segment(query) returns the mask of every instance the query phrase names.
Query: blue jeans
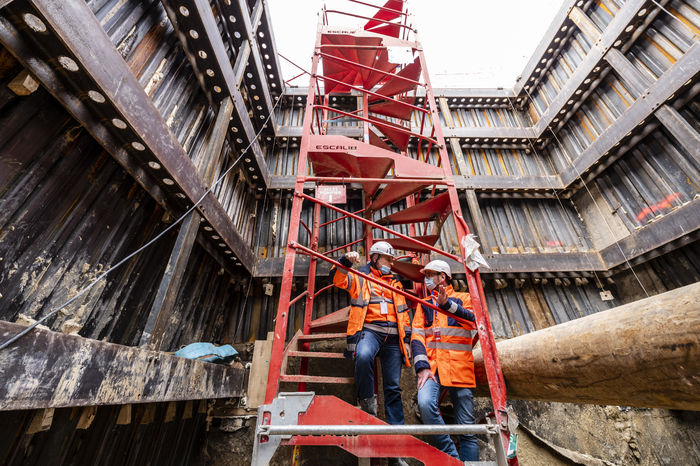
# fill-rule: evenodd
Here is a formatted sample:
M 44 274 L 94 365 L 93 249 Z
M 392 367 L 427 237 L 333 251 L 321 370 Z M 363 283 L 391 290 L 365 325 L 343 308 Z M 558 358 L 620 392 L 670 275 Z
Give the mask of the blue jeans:
M 360 338 L 356 346 L 354 361 L 355 366 L 354 377 L 359 400 L 374 397 L 374 360 L 378 353 L 380 360 L 383 379 L 383 384 L 386 418 L 387 424 L 398 425 L 404 425 L 404 416 L 401 398 L 401 390 L 400 383 L 403 358 L 398 335 L 385 335 L 369 330 L 362 330 Z
M 471 388 L 449 387 L 442 387 L 439 382 L 438 374 L 436 374 L 437 383 L 431 379 L 427 380 L 423 387 L 418 392 L 418 406 L 424 424 L 433 425 L 445 425 L 439 410 L 439 397 L 444 388 L 449 390 L 454 409 L 455 417 L 457 424 L 474 424 L 473 403 L 473 392 Z M 476 435 L 460 435 L 460 448 L 459 457 L 455 446 L 449 435 L 433 435 L 432 438 L 435 446 L 447 454 L 463 461 L 479 461 L 478 445 Z

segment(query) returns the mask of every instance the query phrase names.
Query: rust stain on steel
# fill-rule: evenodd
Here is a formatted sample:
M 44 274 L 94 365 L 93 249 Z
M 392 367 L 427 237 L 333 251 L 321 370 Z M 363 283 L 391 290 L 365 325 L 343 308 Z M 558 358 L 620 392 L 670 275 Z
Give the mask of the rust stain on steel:
M 162 42 L 168 25 L 168 21 L 161 21 L 156 24 L 146 33 L 144 37 L 139 43 L 127 61 L 128 66 L 137 78 L 140 78 L 144 69 L 149 63 L 152 57 Z

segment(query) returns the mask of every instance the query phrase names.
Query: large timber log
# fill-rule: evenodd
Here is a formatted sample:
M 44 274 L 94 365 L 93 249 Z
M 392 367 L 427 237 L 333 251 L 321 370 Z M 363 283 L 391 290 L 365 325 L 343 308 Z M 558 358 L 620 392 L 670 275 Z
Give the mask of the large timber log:
M 700 410 L 700 287 L 699 283 L 515 338 L 499 342 L 497 346 L 509 398 L 530 400 L 692 410 Z M 481 352 L 477 349 L 475 356 L 477 383 L 476 396 L 488 396 L 488 388 Z

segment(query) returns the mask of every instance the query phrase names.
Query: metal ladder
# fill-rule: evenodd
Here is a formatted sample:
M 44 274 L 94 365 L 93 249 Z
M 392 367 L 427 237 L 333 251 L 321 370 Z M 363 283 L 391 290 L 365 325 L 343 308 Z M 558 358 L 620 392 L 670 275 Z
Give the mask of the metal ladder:
M 352 378 L 307 375 L 308 363 L 310 357 L 340 358 L 340 353 L 317 353 L 309 351 L 310 342 L 345 338 L 349 307 L 312 321 L 313 298 L 330 287 L 315 291 L 318 259 L 345 268 L 327 254 L 349 247 L 358 241 L 324 253 L 318 251 L 319 230 L 333 222 L 320 224 L 321 208 L 330 209 L 364 224 L 364 248 L 368 252 L 373 242 L 373 228 L 394 235 L 387 241 L 395 248 L 418 260 L 395 261 L 392 271 L 417 283 L 412 292 L 392 288 L 370 276 L 362 275 L 365 279 L 401 294 L 414 303 L 422 296 L 420 265 L 434 252 L 463 265 L 464 247 L 459 256 L 435 248 L 443 223 L 453 214 L 459 239 L 470 233 L 463 218 L 422 47 L 414 30 L 408 23 L 409 16 L 404 0 L 388 0 L 382 7 L 355 0 L 347 1 L 373 7 L 373 17 L 324 8 L 319 16 L 310 83 L 308 91 L 280 298 L 277 315 L 265 403 L 259 410 L 253 465 L 267 465 L 278 445 L 335 445 L 361 458 L 413 457 L 427 464 L 460 465 L 464 464 L 415 438 L 412 434 L 437 433 L 478 433 L 494 435 L 498 466 L 517 465 L 517 458 L 505 459 L 510 437 L 506 407 L 506 392 L 479 273 L 465 269 L 494 407 L 495 423 L 466 426 L 391 426 L 334 396 L 318 396 L 306 391 L 306 383 L 354 383 Z M 304 192 L 304 183 L 313 182 L 318 186 L 343 184 L 347 181 L 363 185 L 364 210 L 352 213 Z M 292 300 L 291 295 L 296 254 L 310 255 L 308 289 Z M 305 298 L 304 326 L 285 347 L 290 305 Z M 362 140 L 328 133 L 327 123 L 336 118 L 350 119 L 362 127 Z M 344 111 L 331 106 L 330 93 L 362 96 L 357 111 Z M 357 30 L 329 25 L 329 14 L 366 19 L 365 27 Z M 374 213 L 404 199 L 407 208 L 374 222 Z M 402 65 L 390 63 L 389 48 L 397 48 L 415 56 Z M 314 204 L 313 224 L 309 227 L 299 221 L 304 200 Z M 298 382 L 298 393 L 279 393 L 280 382 Z M 287 374 L 288 359 L 301 357 L 299 374 Z M 309 231 L 310 243 L 304 246 L 298 242 L 300 223 Z M 418 148 L 418 158 L 413 158 L 407 149 L 412 138 Z M 409 236 L 391 229 L 391 225 L 408 225 Z M 420 122 L 419 132 L 412 131 L 410 123 L 415 116 Z M 421 201 L 420 192 L 431 188 L 429 199 Z M 437 307 L 421 301 L 422 306 L 444 312 Z M 416 93 L 421 86 L 426 91 L 423 98 Z M 313 168 L 313 176 L 307 176 L 307 164 Z M 436 153 L 435 164 L 429 162 L 431 153 Z M 436 196 L 437 185 L 446 190 Z M 323 74 L 317 74 L 322 60 Z

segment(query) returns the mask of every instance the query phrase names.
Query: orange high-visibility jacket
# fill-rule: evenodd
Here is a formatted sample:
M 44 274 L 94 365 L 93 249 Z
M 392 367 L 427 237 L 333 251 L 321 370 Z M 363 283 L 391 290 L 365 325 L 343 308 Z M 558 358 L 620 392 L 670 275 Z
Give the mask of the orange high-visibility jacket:
M 336 269 L 333 278 L 334 285 L 349 292 L 351 300 L 351 306 L 347 331 L 347 339 L 346 348 L 344 353 L 346 357 L 352 357 L 363 328 L 378 331 L 388 331 L 386 328 L 373 328 L 373 324 L 365 321 L 369 306 L 381 306 L 372 299 L 372 286 L 376 289 L 380 287 L 359 276 L 348 272 L 343 269 Z M 396 312 L 397 330 L 401 342 L 400 346 L 406 366 L 410 367 L 410 360 L 407 355 L 403 342 L 408 342 L 407 336 L 410 337 L 411 329 L 410 317 L 407 304 L 404 297 L 391 291 L 391 300 L 389 304 L 389 312 L 393 312 L 391 308 L 392 304 Z M 382 278 L 387 284 L 402 290 L 402 285 L 394 275 L 387 275 Z M 373 275 L 369 264 L 358 270 L 367 275 Z
M 474 367 L 472 351 L 472 346 L 477 333 L 474 314 L 471 310 L 471 301 L 469 293 L 455 292 L 451 286 L 446 286 L 448 302 L 440 308 L 458 317 L 469 320 L 469 323 L 461 323 L 449 316 L 428 308 L 418 305 L 413 321 L 411 345 L 416 373 L 423 369 L 430 369 L 433 375 L 438 374 L 441 385 L 451 387 L 475 387 Z M 434 295 L 425 300 L 437 306 L 437 291 Z

